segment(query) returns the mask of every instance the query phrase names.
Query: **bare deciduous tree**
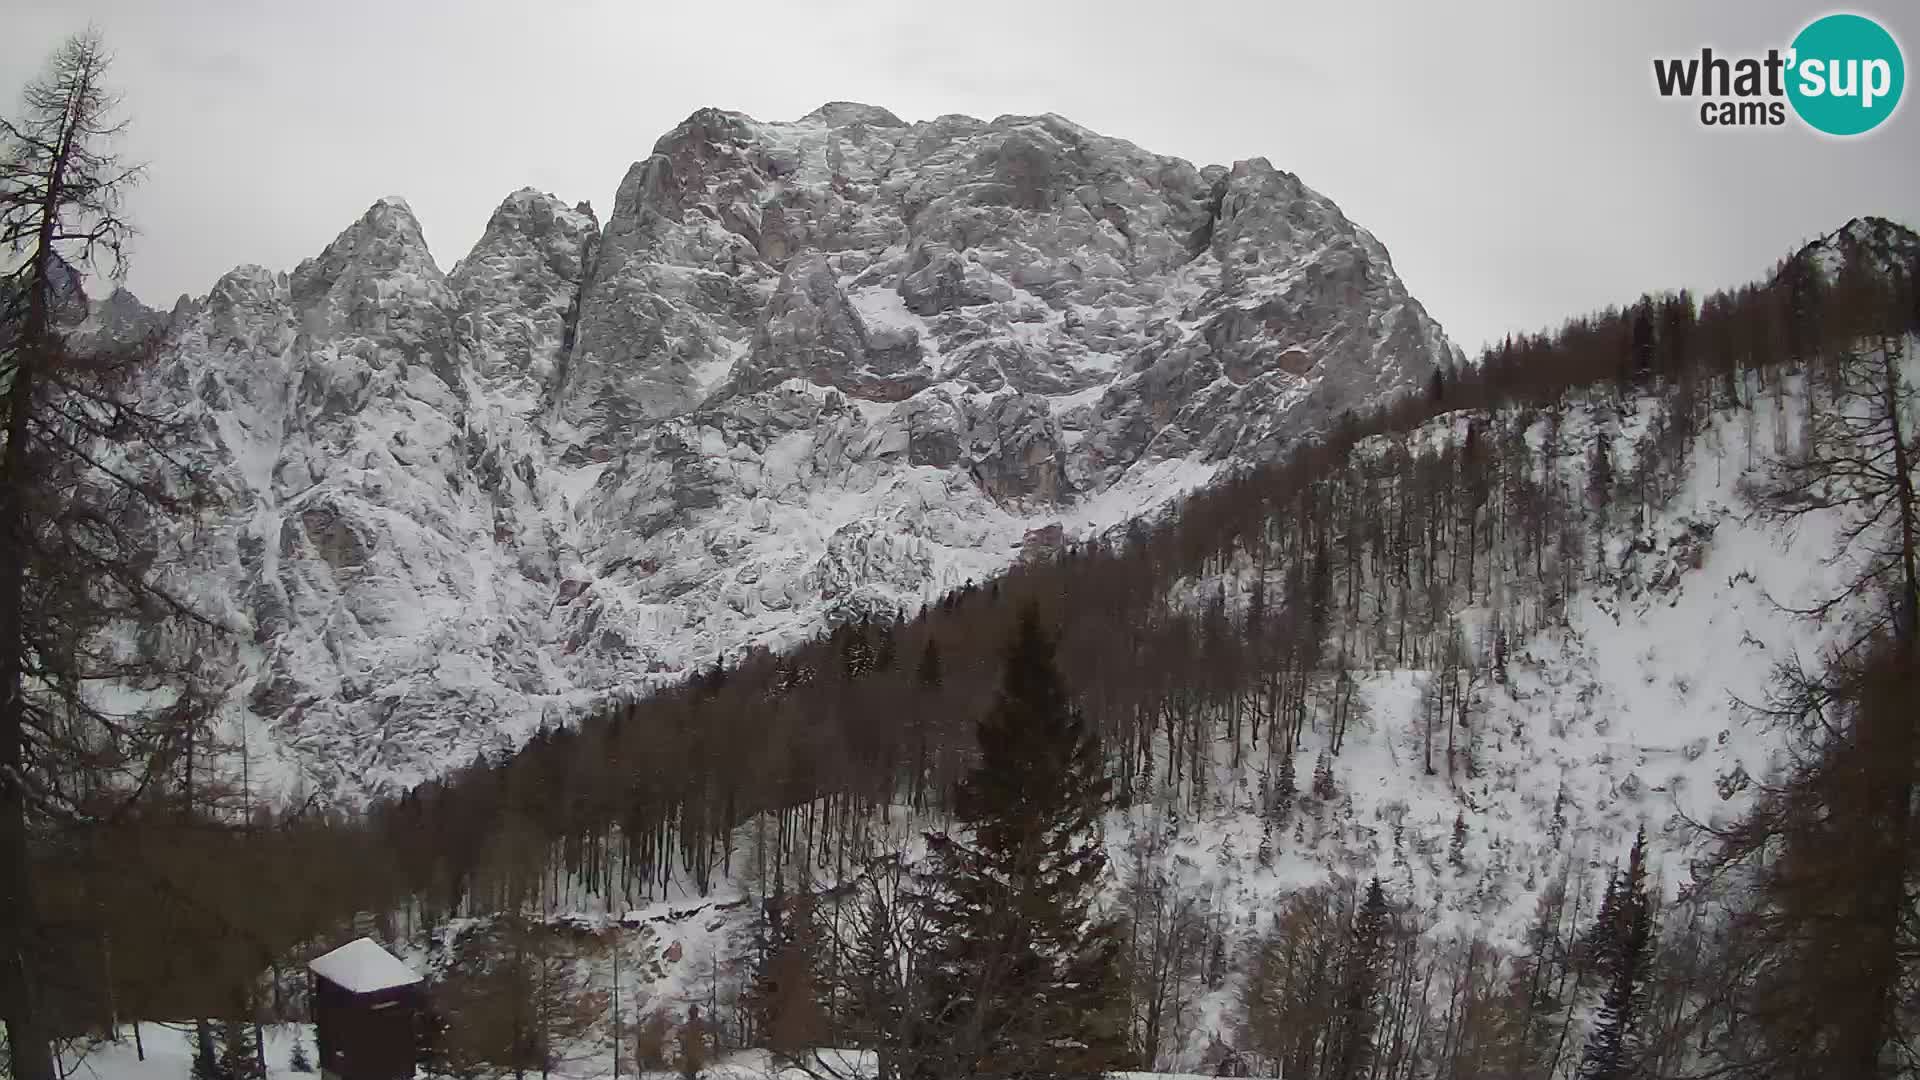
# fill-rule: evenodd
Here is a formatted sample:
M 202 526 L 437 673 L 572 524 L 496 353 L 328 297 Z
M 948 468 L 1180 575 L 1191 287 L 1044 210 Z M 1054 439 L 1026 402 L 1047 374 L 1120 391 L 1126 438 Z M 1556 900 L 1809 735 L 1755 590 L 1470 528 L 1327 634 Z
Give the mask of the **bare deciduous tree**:
M 1802 613 L 1820 619 L 1854 598 L 1884 590 L 1890 602 L 1868 627 L 1894 625 L 1901 640 L 1914 640 L 1920 604 L 1920 505 L 1915 475 L 1919 469 L 1920 397 L 1904 377 L 1905 313 L 1888 303 L 1870 306 L 1877 316 L 1865 329 L 1867 347 L 1841 348 L 1825 367 L 1825 383 L 1833 400 L 1809 419 L 1800 451 L 1780 456 L 1768 463 L 1766 480 L 1748 490 L 1757 511 L 1764 519 L 1791 522 L 1813 512 L 1837 512 L 1845 525 L 1829 562 L 1846 567 L 1847 577 L 1838 591 Z M 1873 286 L 1862 282 L 1848 291 L 1870 291 Z
M 1121 896 L 1125 927 L 1127 969 L 1130 975 L 1132 1044 L 1141 1064 L 1156 1069 L 1163 1058 L 1180 1053 L 1187 1037 L 1188 1013 L 1200 990 L 1208 933 L 1209 910 L 1203 894 L 1183 886 L 1175 857 L 1165 850 L 1167 833 L 1156 820 L 1140 830 L 1127 852 Z

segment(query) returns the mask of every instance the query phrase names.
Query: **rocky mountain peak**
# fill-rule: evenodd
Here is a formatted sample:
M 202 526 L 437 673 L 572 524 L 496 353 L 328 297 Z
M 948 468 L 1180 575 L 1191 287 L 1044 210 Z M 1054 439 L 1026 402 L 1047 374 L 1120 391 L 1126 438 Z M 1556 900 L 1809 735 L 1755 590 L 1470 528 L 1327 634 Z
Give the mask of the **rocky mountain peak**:
M 1837 280 L 1851 260 L 1860 259 L 1875 272 L 1884 275 L 1902 274 L 1911 279 L 1920 276 L 1920 235 L 1903 225 L 1877 216 L 1855 217 L 1838 229 L 1806 244 L 1789 262 L 1789 268 L 1811 264 L 1819 269 L 1828 282 Z
M 342 232 L 319 256 L 301 263 L 292 273 L 290 283 L 292 302 L 304 308 L 318 303 L 340 290 L 336 300 L 344 301 L 366 283 L 381 280 L 412 286 L 411 291 L 425 291 L 445 280 L 429 251 L 419 222 L 403 198 L 389 196 L 374 203 L 359 220 Z
M 889 110 L 881 107 L 846 101 L 827 102 L 801 118 L 798 123 L 819 123 L 838 128 L 860 125 L 883 127 L 904 127 L 909 126 Z
M 599 243 L 599 224 L 588 208 L 570 208 L 552 195 L 525 187 L 508 196 L 494 213 L 476 247 L 455 267 L 448 280 L 464 337 L 471 349 L 475 374 L 485 383 L 515 401 L 517 412 L 535 409 L 558 374 L 571 343 L 580 290 Z
M 242 498 L 194 556 L 208 603 L 251 629 L 236 720 L 268 730 L 287 770 L 345 798 L 410 782 L 613 695 L 635 693 L 758 644 L 777 648 L 839 619 L 906 608 L 1007 567 L 1037 534 L 1077 540 L 1123 524 L 1230 468 L 1268 458 L 1353 409 L 1420 385 L 1453 350 L 1395 274 L 1384 247 L 1319 194 L 1260 159 L 1200 168 L 1048 115 L 907 122 L 876 106 L 835 102 L 780 124 L 712 108 L 691 114 L 627 172 L 607 221 L 530 188 L 506 196 L 470 253 L 443 275 L 405 201 L 384 198 L 290 275 L 240 267 L 172 317 L 157 398 L 205 434 L 204 459 Z
M 77 330 L 75 337 L 102 345 L 124 346 L 143 341 L 162 330 L 167 324 L 167 316 L 148 308 L 124 287 L 115 284 L 105 299 L 88 305 L 87 319 Z

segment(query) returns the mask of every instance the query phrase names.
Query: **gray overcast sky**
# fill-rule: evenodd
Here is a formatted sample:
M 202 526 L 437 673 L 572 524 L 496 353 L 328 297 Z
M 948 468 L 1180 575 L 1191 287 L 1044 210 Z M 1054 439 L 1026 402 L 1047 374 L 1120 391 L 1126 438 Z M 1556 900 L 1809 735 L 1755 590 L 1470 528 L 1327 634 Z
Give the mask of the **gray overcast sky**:
M 904 118 L 1056 112 L 1093 129 L 1205 165 L 1261 155 L 1328 195 L 1387 244 L 1405 281 L 1463 349 L 1662 287 L 1708 288 L 1753 279 L 1796 243 L 1868 212 L 1920 226 L 1920 107 L 1910 100 L 1872 136 L 1841 142 L 1800 128 L 1703 129 L 1693 106 L 1654 94 L 1651 57 L 1782 47 L 1827 5 L 1783 2 L 1551 4 L 1538 1 L 1450 4 L 980 0 L 934 6 L 903 0 L 743 0 L 722 4 L 548 0 L 99 0 L 0 0 L 0 78 L 11 110 L 19 87 L 61 38 L 91 20 L 106 32 L 134 124 L 128 148 L 152 169 L 131 210 L 143 231 L 129 285 L 160 308 L 245 261 L 285 270 L 317 252 L 380 195 L 403 194 L 421 218 L 438 262 L 450 270 L 507 192 L 528 184 L 594 206 L 604 222 L 624 169 L 692 110 L 710 104 L 782 121 L 836 98 L 884 105 Z M 1910 69 L 1920 57 L 1920 9 L 1886 0 L 1849 9 L 1878 18 L 1902 43 Z

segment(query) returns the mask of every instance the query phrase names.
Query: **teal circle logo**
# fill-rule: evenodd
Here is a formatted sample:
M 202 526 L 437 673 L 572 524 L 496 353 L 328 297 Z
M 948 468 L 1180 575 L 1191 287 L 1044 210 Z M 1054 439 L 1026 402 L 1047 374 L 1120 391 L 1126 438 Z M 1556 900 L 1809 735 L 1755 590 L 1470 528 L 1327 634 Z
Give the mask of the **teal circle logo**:
M 1791 104 L 1802 120 L 1820 132 L 1838 136 L 1859 135 L 1874 129 L 1894 112 L 1904 88 L 1904 61 L 1898 45 L 1890 33 L 1873 20 L 1860 15 L 1843 13 L 1825 16 L 1807 25 L 1794 39 L 1787 91 Z

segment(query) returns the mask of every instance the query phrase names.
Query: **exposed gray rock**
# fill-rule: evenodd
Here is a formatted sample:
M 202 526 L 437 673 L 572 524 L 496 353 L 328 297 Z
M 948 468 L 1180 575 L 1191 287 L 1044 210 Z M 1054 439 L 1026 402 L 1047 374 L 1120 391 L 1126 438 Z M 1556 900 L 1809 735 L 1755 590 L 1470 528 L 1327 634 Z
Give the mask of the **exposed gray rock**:
M 147 340 L 166 329 L 168 317 L 145 306 L 128 290 L 117 286 L 105 300 L 90 306 L 87 319 L 73 336 L 82 347 L 103 348 L 123 348 Z
M 599 243 L 599 227 L 589 208 L 569 209 L 555 199 L 529 188 L 515 192 L 496 210 L 475 249 L 455 267 L 448 281 L 459 316 L 458 326 L 472 351 L 473 371 L 489 391 L 528 412 L 538 407 L 548 387 L 555 383 L 572 343 L 581 288 Z

